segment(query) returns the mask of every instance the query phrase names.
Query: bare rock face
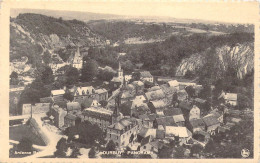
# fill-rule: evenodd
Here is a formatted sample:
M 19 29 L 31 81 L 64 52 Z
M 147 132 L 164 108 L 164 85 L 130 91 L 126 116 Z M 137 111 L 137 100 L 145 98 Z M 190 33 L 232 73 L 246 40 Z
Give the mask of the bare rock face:
M 194 54 L 189 57 L 190 58 L 183 59 L 178 67 L 176 72 L 176 76 L 181 76 L 185 75 L 188 70 L 192 72 L 199 68 L 203 66 L 205 59 L 204 61 L 204 56 L 199 54 Z
M 252 71 L 254 67 L 254 50 L 253 43 L 245 45 L 246 44 L 238 44 L 232 48 L 228 46 L 226 46 L 219 48 L 216 49 L 216 52 L 222 65 L 224 68 L 224 70 L 227 70 L 228 65 L 231 64 L 237 71 L 237 77 L 239 78 L 243 78 L 247 73 Z
M 11 20 L 10 25 L 10 60 L 18 59 L 26 55 L 29 59 L 29 63 L 31 63 L 35 66 L 37 63 L 41 62 L 43 54 L 47 50 L 52 53 L 52 52 L 62 50 L 67 48 L 70 49 L 76 49 L 77 46 L 84 47 L 88 47 L 91 45 L 105 45 L 105 39 L 100 36 L 89 29 L 87 25 L 83 22 L 77 21 L 65 21 L 50 17 L 42 15 L 36 14 L 31 14 L 21 14 L 17 17 Z
M 219 60 L 219 67 L 221 67 L 222 71 L 227 71 L 228 66 L 232 65 L 231 66 L 236 69 L 238 78 L 243 78 L 247 73 L 252 71 L 254 67 L 254 48 L 253 43 L 250 43 L 246 44 L 238 44 L 233 47 L 228 46 L 224 46 L 217 48 L 216 49 L 216 54 L 215 54 Z M 205 53 L 200 53 L 202 54 L 194 54 L 192 55 L 188 58 L 183 59 L 179 66 L 178 66 L 176 71 L 176 75 L 181 76 L 185 75 L 185 74 L 188 70 L 194 72 L 200 68 L 205 64 Z

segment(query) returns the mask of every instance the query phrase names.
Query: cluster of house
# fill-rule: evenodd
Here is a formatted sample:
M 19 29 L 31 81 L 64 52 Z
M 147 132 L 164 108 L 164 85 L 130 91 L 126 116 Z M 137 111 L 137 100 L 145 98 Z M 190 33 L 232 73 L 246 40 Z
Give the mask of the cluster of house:
M 168 81 L 160 85 L 156 84 L 149 88 L 145 88 L 145 82 L 155 83 L 152 75 L 146 71 L 133 74 L 131 80 L 127 82 L 125 80 L 121 69 L 119 69 L 117 79 L 120 78 L 121 84 L 119 93 L 117 94 L 118 100 L 118 104 L 114 109 L 119 108 L 119 110 L 123 115 L 118 115 L 119 119 L 116 122 L 110 121 L 111 125 L 102 127 L 107 131 L 107 140 L 113 140 L 119 148 L 123 148 L 127 146 L 134 148 L 138 146 L 140 150 L 151 151 L 155 153 L 166 143 L 177 138 L 180 144 L 193 145 L 191 144 L 198 143 L 205 146 L 211 135 L 213 135 L 217 132 L 223 132 L 227 129 L 227 125 L 223 123 L 224 112 L 217 109 L 212 109 L 203 116 L 199 107 L 203 107 L 206 102 L 206 100 L 198 98 L 190 98 L 185 89 L 188 86 L 192 86 L 195 90 L 195 94 L 198 95 L 199 91 L 202 90 L 202 86 L 191 82 L 179 82 L 175 80 Z M 225 102 L 233 106 L 237 105 L 237 94 L 222 92 L 219 98 L 223 98 Z M 173 97 L 177 95 L 177 102 L 173 102 Z M 114 112 L 110 111 L 110 115 L 112 118 Z M 237 122 L 240 120 L 232 118 L 232 120 Z M 111 109 L 105 108 L 108 110 L 113 110 Z
M 40 103 L 33 104 L 23 104 L 22 114 L 35 114 L 48 113 L 50 119 L 56 127 L 60 128 L 69 127 L 75 125 L 77 118 L 83 119 L 84 115 L 82 112 L 82 108 L 85 108 L 101 106 L 100 101 L 106 101 L 108 98 L 108 91 L 102 88 L 98 89 L 93 88 L 91 85 L 87 87 L 74 87 L 70 89 L 66 89 L 54 90 L 51 91 L 51 96 L 49 97 L 40 98 Z M 63 97 L 67 90 L 73 97 L 73 101 L 68 101 Z
M 56 127 L 63 128 L 74 126 L 79 121 L 88 121 L 99 126 L 104 131 L 107 133 L 106 140 L 112 140 L 120 150 L 128 146 L 134 150 L 138 148 L 142 151 L 151 151 L 156 155 L 159 149 L 171 141 L 176 140 L 181 144 L 192 145 L 195 143 L 205 145 L 211 136 L 217 132 L 223 132 L 227 129 L 227 124 L 223 123 L 224 112 L 221 112 L 217 109 L 212 109 L 207 113 L 202 115 L 200 108 L 204 106 L 206 100 L 198 98 L 190 98 L 185 89 L 188 86 L 192 86 L 195 90 L 196 95 L 203 87 L 195 83 L 185 82 L 179 82 L 176 80 L 171 80 L 160 85 L 156 84 L 152 75 L 147 71 L 136 72 L 129 76 L 125 77 L 119 63 L 118 75 L 112 79 L 111 83 L 119 83 L 117 92 L 114 92 L 110 98 L 108 98 L 108 92 L 105 88 L 95 89 L 91 86 L 85 87 L 74 87 L 70 89 L 62 90 L 53 90 L 50 97 L 40 99 L 41 103 L 33 105 L 28 104 L 24 104 L 23 109 L 23 114 L 48 112 L 50 118 Z M 233 105 L 237 105 L 237 95 L 223 92 L 220 97 L 224 99 L 226 103 Z M 73 102 L 68 102 L 63 96 L 67 90 L 73 95 Z M 108 101 L 107 105 L 101 105 L 101 101 Z M 239 119 L 231 119 L 237 122 Z M 146 85 L 147 82 L 153 85 Z

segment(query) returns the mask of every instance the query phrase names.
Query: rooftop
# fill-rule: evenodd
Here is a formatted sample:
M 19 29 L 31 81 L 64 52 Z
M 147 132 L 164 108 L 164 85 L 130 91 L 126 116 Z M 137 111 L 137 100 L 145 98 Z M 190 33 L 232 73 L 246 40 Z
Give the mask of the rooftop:
M 93 107 L 91 107 L 86 109 L 82 112 L 84 113 L 84 111 L 87 111 L 99 113 L 104 114 L 111 115 L 114 113 L 112 111 L 99 107 L 100 108 Z
M 170 126 L 166 126 L 166 135 L 169 135 L 178 136 L 182 138 L 188 137 L 192 135 L 192 133 L 185 127 L 178 127 Z
M 163 110 L 164 115 L 166 116 L 170 116 L 179 115 L 183 114 L 181 109 L 179 108 L 169 108 L 165 110 Z
M 149 71 L 144 71 L 140 72 L 140 77 L 145 77 L 143 78 L 149 77 L 153 77 Z
M 202 119 L 206 125 L 206 126 L 210 126 L 221 123 L 216 119 L 218 118 L 213 115 L 208 115 L 210 116 L 206 116 L 202 118 Z
M 53 90 L 52 89 L 51 94 L 55 96 L 56 95 L 61 95 L 65 94 L 65 91 L 62 89 L 58 90 Z
M 125 118 L 121 119 L 117 122 L 107 127 L 119 130 L 122 130 L 126 128 L 124 127 L 127 127 L 131 125 L 132 124 L 133 124 L 134 119 L 129 118 Z
M 154 100 L 163 99 L 165 96 L 164 92 L 160 89 L 158 90 L 153 91 L 149 92 L 146 92 L 145 95 L 147 99 L 147 100 L 151 101 L 149 100 Z
M 193 128 L 200 127 L 201 126 L 205 126 L 205 124 L 203 120 L 201 119 L 194 119 L 190 120 L 190 123 Z

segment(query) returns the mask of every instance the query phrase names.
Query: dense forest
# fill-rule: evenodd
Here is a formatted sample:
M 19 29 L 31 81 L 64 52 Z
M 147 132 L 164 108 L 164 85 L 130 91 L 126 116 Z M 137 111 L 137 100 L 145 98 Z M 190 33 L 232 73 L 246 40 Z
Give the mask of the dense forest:
M 144 39 L 148 39 L 167 38 L 174 30 L 171 26 L 167 26 L 165 23 L 159 24 L 148 24 L 138 23 L 131 21 L 105 21 L 99 20 L 101 21 L 92 21 L 87 24 L 90 28 L 98 34 L 101 35 L 114 42 L 119 41 L 123 41 L 128 38 L 137 37 L 141 37 Z
M 239 43 L 242 44 L 252 43 L 254 40 L 253 34 L 247 33 L 234 33 L 232 34 L 215 36 L 211 36 L 200 34 L 195 34 L 188 36 L 172 36 L 164 41 L 159 43 L 153 43 L 137 45 L 131 45 L 123 44 L 118 47 L 106 47 L 105 49 L 95 48 L 90 48 L 89 53 L 90 57 L 96 60 L 102 64 L 107 63 L 110 67 L 115 67 L 114 60 L 116 55 L 115 52 L 124 52 L 128 54 L 119 58 L 124 62 L 127 61 L 130 66 L 137 63 L 142 63 L 144 64 L 142 68 L 151 71 L 155 75 L 162 75 L 166 72 L 160 69 L 164 66 L 169 66 L 169 74 L 164 74 L 167 75 L 174 76 L 176 68 L 184 58 L 186 58 L 196 53 L 205 53 L 206 50 L 214 53 L 215 48 L 225 45 L 232 47 Z M 215 55 L 211 55 L 212 57 Z

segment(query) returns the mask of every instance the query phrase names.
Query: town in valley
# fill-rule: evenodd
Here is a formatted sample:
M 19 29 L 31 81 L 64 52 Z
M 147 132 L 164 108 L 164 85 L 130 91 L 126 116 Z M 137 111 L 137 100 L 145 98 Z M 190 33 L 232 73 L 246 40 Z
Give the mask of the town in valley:
M 70 13 L 60 16 L 58 11 L 43 12 L 39 10 L 34 13 L 25 11 L 10 17 L 10 55 L 9 128 L 9 158 L 16 158 L 132 158 L 148 158 L 152 159 L 167 158 L 172 159 L 189 158 L 193 159 L 210 158 L 253 158 L 254 152 L 254 49 L 254 26 L 250 24 L 236 24 L 216 22 L 180 21 L 176 19 L 169 21 L 160 20 L 149 18 L 128 18 L 108 16 L 100 14 L 94 20 L 81 18 L 70 19 Z

